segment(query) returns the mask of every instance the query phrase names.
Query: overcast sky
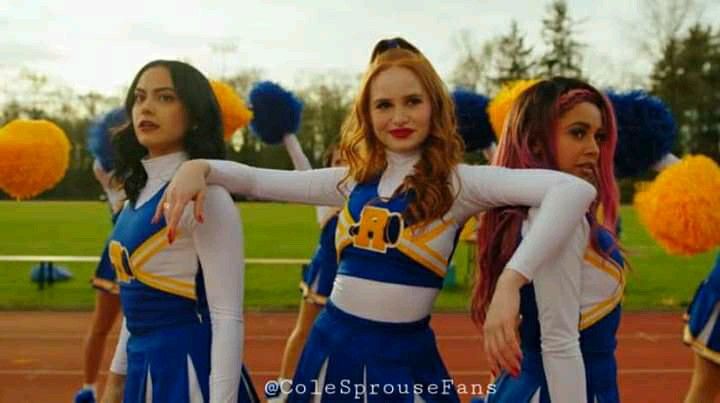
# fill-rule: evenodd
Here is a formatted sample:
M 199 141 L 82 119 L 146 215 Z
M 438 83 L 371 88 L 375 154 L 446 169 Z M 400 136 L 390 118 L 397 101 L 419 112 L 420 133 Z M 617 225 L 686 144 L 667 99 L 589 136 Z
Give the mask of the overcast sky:
M 468 30 L 478 42 L 508 32 L 511 19 L 516 19 L 531 45 L 541 48 L 540 27 L 549 1 L 517 0 L 396 0 L 341 1 L 334 0 L 273 1 L 209 0 L 202 1 L 154 0 L 79 1 L 1 0 L 0 5 L 0 77 L 5 81 L 1 87 L 12 92 L 12 83 L 7 80 L 23 68 L 45 75 L 82 93 L 92 90 L 104 93 L 117 93 L 146 62 L 160 57 L 188 60 L 212 78 L 246 68 L 261 68 L 264 78 L 292 86 L 302 75 L 332 71 L 359 73 L 367 62 L 372 45 L 380 38 L 401 35 L 416 44 L 429 58 L 444 77 L 448 78 L 458 58 L 459 51 L 453 44 L 460 31 Z M 572 18 L 583 22 L 576 26 L 579 40 L 586 44 L 585 72 L 598 81 L 622 82 L 626 73 L 645 74 L 650 66 L 638 54 L 636 25 L 640 23 L 639 0 L 568 0 Z M 707 22 L 720 21 L 720 6 L 707 5 L 702 18 Z

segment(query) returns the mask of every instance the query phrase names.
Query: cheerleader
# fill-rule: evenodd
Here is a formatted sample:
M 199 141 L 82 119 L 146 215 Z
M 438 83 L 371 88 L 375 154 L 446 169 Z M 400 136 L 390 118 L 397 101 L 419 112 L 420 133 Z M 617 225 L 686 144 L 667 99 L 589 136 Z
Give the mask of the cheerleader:
M 188 203 L 193 199 L 199 215 L 208 183 L 221 185 L 232 192 L 273 200 L 342 207 L 334 239 L 339 263 L 334 285 L 326 306 L 315 322 L 295 373 L 289 402 L 321 401 L 397 401 L 456 402 L 460 400 L 438 351 L 433 332 L 429 326 L 431 309 L 439 292 L 461 228 L 470 216 L 499 205 L 523 205 L 539 207 L 536 226 L 526 235 L 508 266 L 516 270 L 533 270 L 564 243 L 581 220 L 596 192 L 589 183 L 567 174 L 542 170 L 514 170 L 461 164 L 463 145 L 456 128 L 452 101 L 442 81 L 428 60 L 410 43 L 398 38 L 378 42 L 372 53 L 372 60 L 342 133 L 341 155 L 349 166 L 307 171 L 282 171 L 256 168 L 232 162 L 200 160 L 185 162 L 165 192 L 170 241 Z
M 713 402 L 720 392 L 720 322 L 718 318 L 720 311 L 720 255 L 718 255 L 714 267 L 707 278 L 701 283 L 687 311 L 687 323 L 684 330 L 683 341 L 693 349 L 695 365 L 691 385 L 685 400 L 686 403 L 705 402 Z
M 166 241 L 167 228 L 164 220 L 150 222 L 168 181 L 183 162 L 192 158 L 223 158 L 225 149 L 219 108 L 206 78 L 192 66 L 181 62 L 160 60 L 145 64 L 133 81 L 125 101 L 125 109 L 131 121 L 113 137 L 117 160 L 113 178 L 122 184 L 128 199 L 118 217 L 109 242 L 109 256 L 119 283 L 121 304 L 125 318 L 111 368 L 107 401 L 118 401 L 121 394 L 124 402 L 256 402 L 257 398 L 241 362 L 243 354 L 243 294 L 244 260 L 242 228 L 237 210 L 229 194 L 223 188 L 211 187 L 206 194 L 204 214 L 193 217 L 191 205 L 183 213 L 177 226 L 175 242 L 170 246 Z
M 714 160 L 704 155 L 686 155 L 682 159 L 665 166 L 657 177 L 635 194 L 634 205 L 640 221 L 655 240 L 668 254 L 688 256 L 716 250 L 720 243 L 720 199 L 717 195 L 720 190 L 720 168 Z M 718 321 L 720 310 L 720 255 L 710 273 L 699 286 L 685 314 L 686 325 L 683 332 L 683 341 L 692 349 L 694 357 L 694 370 L 686 398 L 685 403 L 713 402 L 720 392 L 720 325 Z
M 593 183 L 598 192 L 584 220 L 576 225 L 568 242 L 560 248 L 554 248 L 551 254 L 532 271 L 520 273 L 506 269 L 513 267 L 509 261 L 520 239 L 524 239 L 539 224 L 537 208 L 507 207 L 495 208 L 485 213 L 478 231 L 478 269 L 473 296 L 473 318 L 485 328 L 485 347 L 495 379 L 495 392 L 489 395 L 487 402 L 539 402 L 546 403 L 619 402 L 615 348 L 625 281 L 624 262 L 614 234 L 619 203 L 613 168 L 613 158 L 617 137 L 613 109 L 606 97 L 590 85 L 578 80 L 557 77 L 538 82 L 524 91 L 515 102 L 508 118 L 494 164 L 511 168 L 544 168 L 562 171 Z M 516 341 L 515 317 L 518 311 L 518 294 L 521 319 L 519 331 L 520 343 Z M 598 221 L 598 209 L 602 209 L 602 221 Z

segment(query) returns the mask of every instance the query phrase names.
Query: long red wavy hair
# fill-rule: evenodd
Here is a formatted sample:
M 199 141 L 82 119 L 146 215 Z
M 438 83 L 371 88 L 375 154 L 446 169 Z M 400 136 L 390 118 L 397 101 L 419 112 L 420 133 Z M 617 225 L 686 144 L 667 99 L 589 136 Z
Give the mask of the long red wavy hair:
M 428 94 L 432 110 L 429 136 L 421 146 L 421 156 L 415 167 L 414 173 L 408 176 L 403 184 L 403 190 L 412 190 L 415 196 L 403 215 L 409 224 L 416 224 L 421 226 L 445 215 L 452 205 L 455 197 L 451 189 L 449 177 L 455 167 L 462 159 L 464 148 L 462 140 L 457 131 L 454 108 L 451 98 L 443 82 L 428 60 L 415 47 L 397 37 L 398 42 L 407 46 L 387 47 L 387 40 L 380 41 L 375 47 L 370 65 L 364 77 L 350 114 L 343 124 L 340 145 L 340 151 L 349 168 L 347 179 L 352 178 L 358 183 L 364 183 L 380 176 L 387 166 L 385 148 L 373 131 L 370 115 L 370 85 L 375 77 L 382 72 L 392 67 L 400 67 L 410 70 L 419 80 Z

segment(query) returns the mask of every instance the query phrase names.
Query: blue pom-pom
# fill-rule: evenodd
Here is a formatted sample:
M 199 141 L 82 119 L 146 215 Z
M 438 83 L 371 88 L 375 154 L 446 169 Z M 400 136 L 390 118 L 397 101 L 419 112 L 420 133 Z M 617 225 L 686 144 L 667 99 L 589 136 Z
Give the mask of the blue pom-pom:
M 607 93 L 615 111 L 618 133 L 618 140 L 614 160 L 616 177 L 621 178 L 636 176 L 646 171 L 671 151 L 676 139 L 677 131 L 676 123 L 669 109 L 660 99 L 640 90 L 619 93 L 613 92 Z
M 292 133 L 297 133 L 300 123 L 303 106 L 302 102 L 292 93 L 287 91 L 277 84 L 267 81 L 255 83 L 249 94 L 249 102 L 253 112 L 253 118 L 250 124 L 251 131 L 266 144 L 277 144 L 281 142 L 284 135 Z
M 489 100 L 487 97 L 465 89 L 457 89 L 452 92 L 452 97 L 454 101 L 458 130 L 464 141 L 468 152 L 489 147 L 495 140 L 495 136 L 486 110 Z
M 112 170 L 114 166 L 114 160 L 111 142 L 111 130 L 124 124 L 127 120 L 125 112 L 123 108 L 116 108 L 96 119 L 90 126 L 88 130 L 87 146 L 93 157 L 99 161 L 103 169 L 108 172 Z

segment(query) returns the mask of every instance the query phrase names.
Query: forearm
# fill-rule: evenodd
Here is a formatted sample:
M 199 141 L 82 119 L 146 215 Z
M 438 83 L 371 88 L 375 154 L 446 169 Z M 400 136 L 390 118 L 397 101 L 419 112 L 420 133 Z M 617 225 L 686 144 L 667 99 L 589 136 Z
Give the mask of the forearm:
M 288 134 L 283 137 L 283 142 L 292 162 L 295 169 L 303 171 L 313 169 L 299 142 L 296 135 L 292 134 Z
M 243 351 L 243 307 L 244 285 L 244 240 L 240 216 L 228 193 L 215 185 L 208 189 L 205 214 L 206 219 L 203 224 L 195 225 L 193 232 L 193 239 L 203 270 L 203 276 L 212 326 L 210 388 L 210 402 L 236 401 L 241 374 L 241 367 Z
M 586 381 L 584 364 L 580 344 L 579 324 L 583 259 L 589 240 L 589 225 L 585 222 L 576 227 L 568 241 L 559 252 L 540 267 L 533 281 L 540 325 L 543 363 L 552 402 L 584 403 L 586 399 Z
M 117 374 L 109 371 L 105 386 L 105 388 L 102 396 L 101 403 L 120 403 L 123 401 L 124 393 L 124 388 L 126 379 L 126 375 Z
M 210 402 L 223 402 L 236 401 L 238 389 L 241 377 L 241 369 L 243 357 L 244 324 L 241 318 L 223 318 L 215 313 L 212 317 L 211 366 L 210 381 Z

